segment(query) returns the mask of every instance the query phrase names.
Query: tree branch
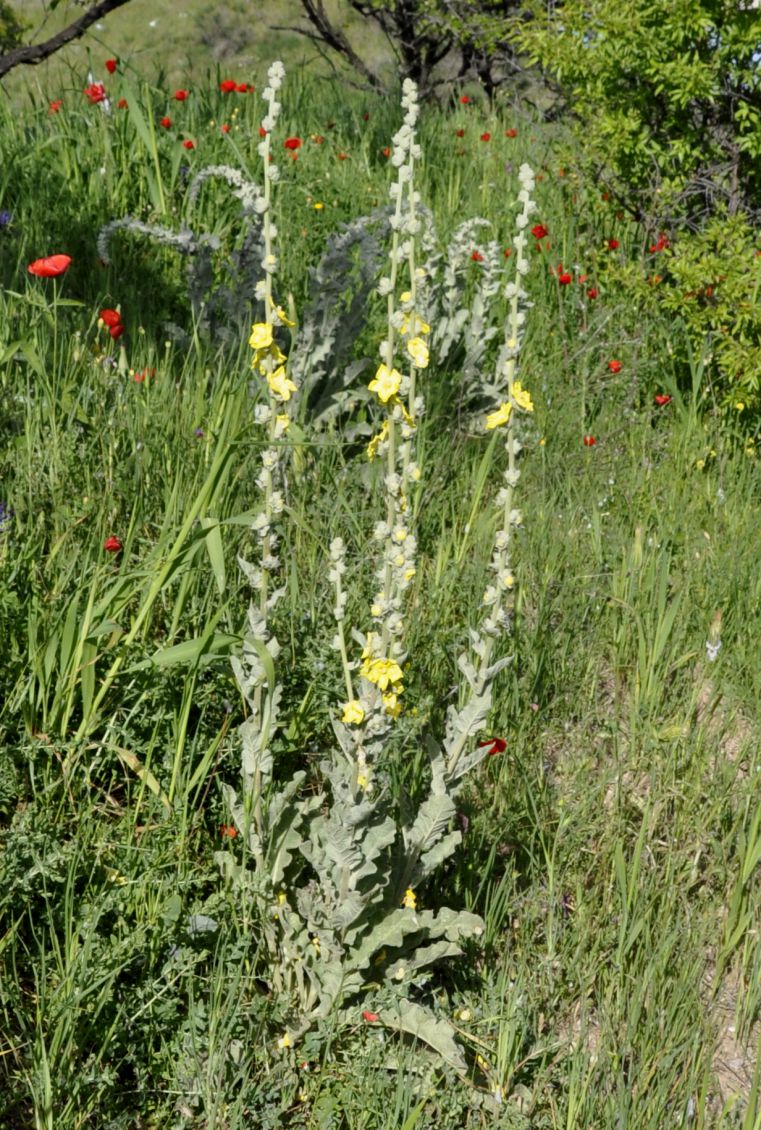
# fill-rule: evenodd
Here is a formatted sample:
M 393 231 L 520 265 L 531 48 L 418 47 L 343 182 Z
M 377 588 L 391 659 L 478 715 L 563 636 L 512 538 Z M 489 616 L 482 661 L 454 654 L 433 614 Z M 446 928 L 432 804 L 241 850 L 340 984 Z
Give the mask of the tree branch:
M 23 64 L 36 65 L 43 61 L 70 42 L 82 36 L 91 25 L 112 11 L 126 4 L 130 0 L 99 0 L 76 20 L 43 43 L 20 46 L 0 57 L 0 79 L 17 66 Z
M 325 10 L 322 0 L 300 0 L 306 15 L 315 28 L 319 37 L 330 47 L 345 58 L 366 80 L 373 89 L 384 92 L 384 86 L 380 80 L 356 53 L 341 28 L 333 25 L 330 21 Z

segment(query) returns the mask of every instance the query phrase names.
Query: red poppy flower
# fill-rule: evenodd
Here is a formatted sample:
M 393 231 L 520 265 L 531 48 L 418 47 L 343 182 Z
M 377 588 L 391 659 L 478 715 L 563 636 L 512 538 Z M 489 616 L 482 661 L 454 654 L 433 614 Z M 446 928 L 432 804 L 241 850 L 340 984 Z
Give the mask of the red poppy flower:
M 117 109 L 126 109 L 128 106 L 128 101 L 124 98 L 120 98 L 117 104 Z
M 591 447 L 595 446 L 597 441 L 595 437 L 591 435 L 584 435 L 582 441 L 584 446 Z
M 248 84 L 244 83 L 240 83 L 235 86 L 235 91 L 239 93 L 248 93 L 250 88 Z
M 379 1019 L 379 1013 L 374 1013 L 368 1010 L 363 1010 L 362 1017 L 366 1022 L 371 1023 L 376 1023 Z
M 483 142 L 489 142 L 491 139 L 491 135 L 489 132 L 485 132 L 480 135 L 480 140 Z
M 542 224 L 537 224 L 532 227 L 531 232 L 536 240 L 540 240 L 548 236 L 549 233 L 547 228 Z
M 99 317 L 107 327 L 112 327 L 121 323 L 121 316 L 118 311 L 108 308 L 100 310 Z
M 114 341 L 118 340 L 124 333 L 126 328 L 122 323 L 118 323 L 117 325 L 110 327 L 108 331 L 110 335 Z
M 382 153 L 385 158 L 389 158 L 391 155 L 392 151 L 390 147 L 387 146 L 382 149 Z
M 655 402 L 657 406 L 662 407 L 670 403 L 672 399 L 671 395 L 663 394 L 656 394 L 654 398 Z
M 512 253 L 512 249 L 507 247 L 504 251 L 504 255 L 505 259 L 510 257 Z
M 180 102 L 185 101 L 188 97 L 189 91 L 184 89 L 180 89 L 175 92 L 173 96 L 175 100 Z
M 592 300 L 598 298 L 598 292 L 597 288 L 592 287 L 587 290 L 587 297 Z
M 663 233 L 661 233 L 656 243 L 648 248 L 651 253 L 657 253 L 669 247 L 669 242 L 667 236 Z
M 344 152 L 342 151 L 337 154 L 338 160 L 342 161 L 346 160 L 348 155 Z
M 114 74 L 117 68 L 118 62 L 117 58 L 110 58 L 105 61 L 105 67 L 109 74 Z
M 579 275 L 578 280 L 579 284 L 582 284 L 586 282 L 588 278 L 588 274 L 581 274 L 583 275 Z
M 228 93 L 232 92 L 236 90 L 236 84 L 235 80 L 224 80 L 220 82 L 219 87 L 220 91 L 224 93 Z
M 63 103 L 63 99 L 56 99 L 58 100 L 51 101 L 49 105 L 49 113 L 58 113 Z
M 220 126 L 221 132 L 222 132 L 226 134 L 229 133 L 230 129 L 230 125 L 226 123 L 224 123 Z
M 133 373 L 133 378 L 136 383 L 144 383 L 148 377 L 154 377 L 156 371 L 154 366 L 150 368 L 146 367 L 141 371 L 135 370 Z
M 612 238 L 607 240 L 607 248 L 610 250 L 614 250 L 618 249 L 620 245 L 617 239 Z
M 105 101 L 107 96 L 105 86 L 101 83 L 93 83 L 84 88 L 84 92 L 91 104 L 96 104 Z
M 569 285 L 572 281 L 572 275 L 568 272 L 563 272 L 558 274 L 558 281 L 560 285 L 564 286 Z
M 109 553 L 117 553 L 121 551 L 123 547 L 122 543 L 118 537 L 111 535 L 104 541 L 103 546 L 104 550 Z
M 190 139 L 185 139 L 182 144 L 186 150 L 194 150 L 195 146 L 194 142 Z
M 507 747 L 507 743 L 505 739 L 499 738 L 492 738 L 479 743 L 479 749 L 487 746 L 491 747 L 487 750 L 488 756 L 494 756 L 498 754 L 504 753 Z
M 511 128 L 505 131 L 505 136 L 508 138 L 513 139 L 517 137 L 518 130 L 514 128 Z
M 459 100 L 461 104 L 466 105 L 470 103 L 470 99 L 468 95 L 464 95 L 460 96 Z
M 220 826 L 220 836 L 223 838 L 235 839 L 238 835 L 238 829 L 233 825 L 226 825 L 224 824 Z
M 286 149 L 291 150 L 296 150 L 300 148 L 302 144 L 302 138 L 295 136 L 286 139 L 283 144 Z
M 63 254 L 58 254 L 34 260 L 27 268 L 29 273 L 41 278 L 57 277 L 65 272 L 71 264 L 72 260 L 70 256 Z
M 622 362 L 618 360 L 610 360 L 607 366 L 609 371 L 617 375 L 622 369 Z
M 455 131 L 457 137 L 462 139 L 465 135 L 465 130 L 461 128 Z
M 475 262 L 483 262 L 484 257 L 480 251 L 474 250 L 471 255 L 471 260 Z
M 160 121 L 161 126 L 166 129 L 170 128 L 172 124 L 171 120 L 168 116 L 164 116 Z

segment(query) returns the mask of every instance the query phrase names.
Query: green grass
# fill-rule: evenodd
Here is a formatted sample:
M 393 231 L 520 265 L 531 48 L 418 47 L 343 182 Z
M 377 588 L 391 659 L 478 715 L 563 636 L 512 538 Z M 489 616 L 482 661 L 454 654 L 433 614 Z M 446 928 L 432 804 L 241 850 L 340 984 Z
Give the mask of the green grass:
M 113 12 L 81 38 L 36 67 L 17 69 L 5 81 L 6 88 L 16 100 L 41 99 L 43 89 L 55 98 L 79 87 L 80 75 L 89 67 L 100 80 L 108 77 L 103 68 L 106 58 L 118 57 L 135 76 L 159 77 L 169 88 L 206 81 L 209 71 L 244 82 L 263 81 L 268 59 L 282 58 L 292 71 L 305 66 L 313 73 L 331 74 L 334 66 L 341 70 L 337 55 L 325 61 L 308 38 L 291 30 L 295 27 L 309 28 L 298 0 L 265 0 L 253 10 L 247 0 L 224 0 L 211 6 L 203 0 L 188 0 L 178 5 L 169 0 L 133 0 Z M 70 0 L 64 0 L 52 13 L 46 0 L 30 0 L 22 6 L 30 42 L 41 42 L 80 16 L 82 11 Z M 360 44 L 369 63 L 387 74 L 391 55 L 381 35 L 364 21 L 329 2 L 325 8 L 332 18 L 337 18 L 350 39 Z
M 212 262 L 215 287 L 242 238 L 239 206 L 217 180 L 191 206 L 182 169 L 227 161 L 255 173 L 259 94 L 228 102 L 200 77 L 187 104 L 172 102 L 173 83 L 121 86 L 130 107 L 109 117 L 84 103 L 80 70 L 60 113 L 2 108 L 0 204 L 14 219 L 0 234 L 0 498 L 12 512 L 0 542 L 0 1124 L 19 1128 L 306 1127 L 706 1128 L 758 1130 L 761 947 L 758 936 L 759 613 L 757 467 L 731 430 L 710 415 L 710 369 L 690 353 L 680 324 L 643 318 L 598 249 L 615 233 L 622 261 L 641 257 L 641 234 L 601 206 L 596 190 L 559 173 L 557 128 L 476 105 L 450 116 L 427 110 L 421 125 L 421 192 L 445 241 L 466 217 L 486 214 L 502 247 L 510 245 L 516 169 L 526 159 L 544 176 L 536 192 L 553 248 L 531 252 L 531 308 L 520 372 L 537 405 L 523 437 L 515 624 L 488 734 L 505 736 L 507 751 L 483 762 L 460 800 L 463 847 L 419 896 L 423 906 L 459 906 L 484 915 L 484 945 L 440 967 L 415 991 L 456 1023 L 465 1047 L 490 1061 L 500 1105 L 414 1044 L 383 1037 L 368 1025 L 321 1021 L 297 1048 L 277 1050 L 284 1003 L 268 993 L 268 957 L 251 903 L 219 878 L 220 827 L 230 822 L 220 786 L 239 783 L 241 700 L 231 669 L 250 597 L 235 558 L 250 553 L 261 437 L 253 423 L 247 327 L 255 314 L 251 292 L 238 294 L 227 341 L 205 332 L 188 298 L 187 260 L 135 233 L 116 234 L 111 266 L 99 265 L 94 236 L 103 222 L 125 215 L 216 234 L 223 249 Z M 427 375 L 423 486 L 418 513 L 419 560 L 409 619 L 410 669 L 391 782 L 415 796 L 425 779 L 421 725 L 439 733 L 458 681 L 456 662 L 486 584 L 501 459 L 468 408 L 479 388 L 463 388 L 461 354 Z M 326 547 L 340 533 L 349 548 L 349 617 L 363 630 L 374 582 L 367 564 L 368 534 L 379 514 L 374 474 L 364 456 L 363 409 L 320 432 L 305 418 L 289 472 L 283 600 L 276 615 L 286 724 L 274 747 L 283 780 L 299 767 L 316 774 L 343 691 L 333 639 Z M 286 78 L 282 136 L 297 132 L 306 142 L 278 185 L 279 295 L 303 311 L 313 267 L 330 232 L 385 200 L 391 172 L 382 152 L 401 120 L 396 105 L 295 77 Z M 98 310 L 121 303 L 126 368 L 156 373 L 136 383 L 97 325 Z M 57 284 L 27 277 L 28 261 L 64 249 L 75 261 Z M 590 271 L 600 297 L 583 301 L 584 286 L 561 288 L 547 268 L 560 260 Z M 356 329 L 356 355 L 374 356 L 384 312 L 373 299 Z M 704 644 L 720 610 L 722 649 L 711 663 Z M 114 533 L 125 548 L 113 558 L 101 546 Z M 149 128 L 169 110 L 173 131 Z M 652 402 L 663 389 L 674 397 L 664 409 Z

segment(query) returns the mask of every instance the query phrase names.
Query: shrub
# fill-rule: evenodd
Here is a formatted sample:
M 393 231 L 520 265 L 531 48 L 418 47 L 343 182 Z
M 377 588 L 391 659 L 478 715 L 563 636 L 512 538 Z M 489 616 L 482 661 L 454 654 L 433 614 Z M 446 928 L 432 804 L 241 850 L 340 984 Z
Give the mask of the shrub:
M 730 214 L 761 208 L 761 89 L 757 59 L 761 13 L 756 6 L 710 0 L 656 0 L 644 6 L 639 0 L 568 0 L 559 8 L 537 5 L 533 19 L 515 32 L 519 43 L 566 91 L 591 170 L 605 169 L 613 190 L 641 219 L 654 212 L 661 225 L 699 224 L 723 202 Z
M 25 22 L 19 18 L 17 14 L 6 0 L 0 0 L 0 55 L 10 51 L 21 43 L 22 36 L 27 26 Z

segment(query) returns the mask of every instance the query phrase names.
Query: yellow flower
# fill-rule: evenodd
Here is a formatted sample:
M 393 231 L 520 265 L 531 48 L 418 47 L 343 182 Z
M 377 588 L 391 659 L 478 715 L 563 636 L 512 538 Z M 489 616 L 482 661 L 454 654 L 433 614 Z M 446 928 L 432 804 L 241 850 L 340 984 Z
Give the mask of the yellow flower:
M 415 893 L 411 888 L 407 888 L 407 889 L 402 900 L 402 906 L 408 909 L 415 910 L 417 905 Z
M 414 567 L 410 567 L 404 571 L 404 579 L 407 581 L 411 580 L 416 574 L 416 570 Z
M 367 789 L 368 785 L 368 777 L 364 774 L 358 774 L 357 779 L 357 786 L 363 791 Z
M 359 700 L 353 699 L 343 705 L 342 723 L 346 725 L 360 725 L 364 719 L 365 713 Z
M 407 349 L 417 368 L 423 369 L 427 367 L 429 362 L 429 351 L 428 347 L 421 337 L 415 337 L 407 342 Z
M 251 348 L 258 351 L 268 349 L 273 342 L 273 331 L 271 323 L 257 323 L 252 326 L 252 333 L 249 339 L 249 344 Z
M 288 429 L 290 422 L 290 417 L 286 414 L 281 414 L 276 416 L 276 423 L 280 432 L 284 432 Z
M 509 419 L 512 409 L 512 405 L 508 402 L 501 405 L 499 409 L 487 416 L 486 425 L 486 430 L 491 430 L 506 423 Z
M 383 362 L 378 368 L 375 376 L 368 386 L 370 392 L 376 392 L 381 402 L 385 404 L 398 393 L 402 378 L 401 374 L 395 369 L 390 368 Z
M 277 896 L 278 905 L 284 905 L 287 900 L 286 894 L 282 891 L 280 891 Z
M 272 342 L 268 348 L 255 351 L 252 363 L 252 368 L 259 371 L 263 375 L 267 376 L 275 368 L 285 362 L 286 358 L 276 343 Z
M 420 334 L 428 334 L 430 331 L 430 327 L 418 313 L 411 311 L 408 315 L 404 316 L 401 325 L 401 334 L 404 336 L 410 336 L 414 337 Z M 401 295 L 403 301 L 405 296 Z
M 394 719 L 398 718 L 401 713 L 402 708 L 402 704 L 397 694 L 392 692 L 382 695 L 383 705 L 387 713 Z M 401 691 L 401 687 L 396 688 Z
M 361 674 L 370 682 L 379 687 L 382 692 L 386 691 L 390 684 L 399 683 L 403 677 L 403 672 L 395 661 L 385 658 L 374 658 L 364 657 L 361 670 Z
M 292 1047 L 292 1042 L 290 1037 L 287 1031 L 277 1042 L 277 1048 L 282 1049 Z
M 287 316 L 282 307 L 278 305 L 270 298 L 270 303 L 280 323 L 291 328 L 295 327 L 295 322 L 290 320 Z
M 377 456 L 379 445 L 387 439 L 389 431 L 389 423 L 387 418 L 383 424 L 380 431 L 370 441 L 367 448 L 367 453 L 368 459 L 372 461 Z
M 534 412 L 534 406 L 530 395 L 527 390 L 523 390 L 521 382 L 517 381 L 512 384 L 511 394 L 516 406 L 528 412 Z
M 323 210 L 325 206 L 324 203 L 320 202 L 315 202 L 313 206 L 314 210 L 318 211 Z
M 743 401 L 739 401 L 734 404 L 735 411 L 741 412 L 745 409 L 745 405 Z
M 297 391 L 297 385 L 286 376 L 285 368 L 281 365 L 274 373 L 267 375 L 267 379 L 270 390 L 273 395 L 284 401 L 290 400 L 291 393 Z

